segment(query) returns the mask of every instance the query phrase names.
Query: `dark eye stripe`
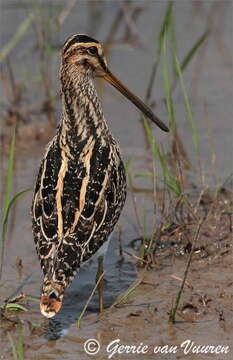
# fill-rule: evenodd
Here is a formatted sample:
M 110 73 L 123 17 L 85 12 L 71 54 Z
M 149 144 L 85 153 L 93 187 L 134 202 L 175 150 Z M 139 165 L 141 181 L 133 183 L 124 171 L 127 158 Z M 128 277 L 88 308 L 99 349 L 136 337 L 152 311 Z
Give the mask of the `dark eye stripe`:
M 99 43 L 98 41 L 86 35 L 76 35 L 72 40 L 68 41 L 68 42 L 65 47 L 63 51 L 64 55 L 66 53 L 69 48 L 73 45 L 77 43 L 86 43 L 90 42 Z

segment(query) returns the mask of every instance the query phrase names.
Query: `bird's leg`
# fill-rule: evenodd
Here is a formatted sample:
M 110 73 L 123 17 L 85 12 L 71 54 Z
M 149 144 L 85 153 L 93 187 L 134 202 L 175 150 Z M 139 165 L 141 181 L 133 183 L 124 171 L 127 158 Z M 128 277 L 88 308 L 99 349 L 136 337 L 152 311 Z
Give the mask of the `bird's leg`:
M 103 268 L 103 263 L 104 257 L 102 256 L 101 255 L 98 259 L 98 267 L 96 275 L 96 283 L 98 283 L 97 288 L 98 292 L 99 306 L 99 311 L 100 313 L 103 312 L 104 308 L 103 293 L 104 288 L 104 284 L 103 273 L 104 273 Z

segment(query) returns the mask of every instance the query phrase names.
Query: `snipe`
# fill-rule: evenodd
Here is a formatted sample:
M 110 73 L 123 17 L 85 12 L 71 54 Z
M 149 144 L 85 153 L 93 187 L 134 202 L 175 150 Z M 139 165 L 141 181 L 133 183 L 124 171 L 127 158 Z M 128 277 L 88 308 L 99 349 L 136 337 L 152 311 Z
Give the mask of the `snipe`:
M 138 107 L 141 111 L 164 131 L 169 130 L 141 100 L 129 91 L 109 70 L 104 55 L 102 45 L 96 40 L 86 35 L 73 35 L 66 41 L 62 50 L 62 57 L 60 74 L 62 97 L 62 117 L 56 134 L 48 145 L 41 163 L 34 191 L 32 206 L 32 213 L 33 233 L 37 251 L 44 276 L 40 306 L 42 314 L 48 317 L 54 316 L 61 308 L 65 289 L 71 282 L 81 265 L 93 256 L 109 238 L 119 217 L 126 198 L 126 176 L 118 144 L 114 139 L 106 123 L 93 81 L 94 77 L 102 77 L 115 87 Z M 103 297 L 99 296 L 100 310 L 103 310 Z M 102 260 L 98 263 L 102 268 Z M 102 259 L 102 253 L 98 259 Z

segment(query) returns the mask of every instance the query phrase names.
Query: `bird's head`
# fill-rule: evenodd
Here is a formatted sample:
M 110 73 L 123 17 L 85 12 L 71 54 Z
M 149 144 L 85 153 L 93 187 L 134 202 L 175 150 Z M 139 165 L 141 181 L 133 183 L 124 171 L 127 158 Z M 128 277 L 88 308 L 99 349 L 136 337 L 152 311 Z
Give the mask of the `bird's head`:
M 107 70 L 107 65 L 102 45 L 96 40 L 86 35 L 81 34 L 77 34 L 72 36 L 68 38 L 63 47 L 62 52 L 62 63 L 69 66 L 75 65 L 77 72 L 81 72 L 93 75 L 94 76 L 100 76 Z
M 140 111 L 164 131 L 168 132 L 169 130 L 167 126 L 155 115 L 147 105 L 143 102 L 125 86 L 120 81 L 109 69 L 105 58 L 102 44 L 96 40 L 84 34 L 77 34 L 68 38 L 63 47 L 62 52 L 62 67 L 65 77 L 68 70 L 75 76 L 82 74 L 87 74 L 93 77 L 101 77 L 103 78 L 112 85 L 134 104 Z
M 61 308 L 63 300 L 64 293 L 63 288 L 59 285 L 50 282 L 48 283 L 43 285 L 41 297 L 40 302 L 40 308 L 41 312 L 45 317 L 50 318 L 51 318 L 57 314 Z

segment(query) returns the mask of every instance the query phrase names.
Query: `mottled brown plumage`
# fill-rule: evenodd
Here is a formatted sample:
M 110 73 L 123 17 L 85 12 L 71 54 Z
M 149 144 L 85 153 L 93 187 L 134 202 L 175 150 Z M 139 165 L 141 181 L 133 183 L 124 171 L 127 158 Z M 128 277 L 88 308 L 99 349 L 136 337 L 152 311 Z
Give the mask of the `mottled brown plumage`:
M 41 312 L 48 317 L 53 317 L 61 307 L 65 288 L 69 285 L 82 263 L 91 258 L 106 241 L 111 233 L 119 217 L 126 198 L 126 176 L 118 145 L 114 139 L 106 123 L 93 81 L 95 76 L 102 76 L 119 90 L 164 130 L 168 130 L 152 112 L 149 108 L 119 82 L 108 69 L 101 44 L 97 41 L 85 35 L 74 35 L 66 41 L 63 48 L 60 75 L 62 95 L 62 117 L 56 134 L 48 145 L 41 164 L 35 187 L 32 208 L 33 233 L 37 250 L 44 276 L 41 299 Z

